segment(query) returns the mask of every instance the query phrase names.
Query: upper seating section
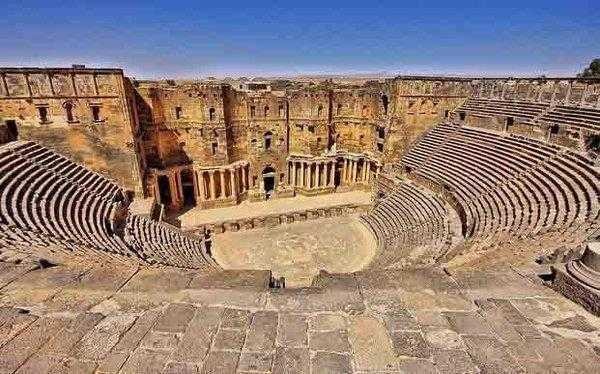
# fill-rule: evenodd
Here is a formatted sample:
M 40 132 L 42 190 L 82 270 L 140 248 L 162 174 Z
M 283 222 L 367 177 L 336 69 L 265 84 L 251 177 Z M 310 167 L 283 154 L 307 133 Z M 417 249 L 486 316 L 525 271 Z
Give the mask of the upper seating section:
M 402 159 L 401 166 L 409 172 L 433 182 L 449 191 L 462 207 L 464 237 L 488 243 L 500 243 L 543 234 L 555 234 L 563 240 L 555 245 L 581 244 L 598 226 L 600 214 L 600 172 L 586 156 L 559 146 L 517 135 L 451 124 L 441 124 L 430 131 Z
M 204 268 L 214 266 L 214 262 L 204 254 L 202 239 L 184 234 L 179 230 L 158 222 L 148 221 L 138 227 L 128 223 L 140 221 L 127 211 L 125 194 L 118 185 L 99 174 L 91 171 L 46 148 L 32 142 L 17 141 L 0 146 L 0 247 L 13 248 L 33 255 L 43 252 L 47 255 L 65 256 L 69 257 L 81 255 L 102 261 L 134 261 L 144 264 L 160 264 L 188 268 Z M 129 229 L 126 236 L 123 228 L 125 224 Z
M 520 118 L 527 122 L 532 122 L 548 108 L 548 104 L 539 103 L 524 101 L 513 101 L 478 98 L 470 98 L 457 110 L 473 113 L 480 116 L 502 116 Z
M 600 133 L 600 108 L 590 107 L 566 106 L 555 103 L 511 100 L 505 100 L 486 98 L 470 97 L 463 104 L 456 108 L 455 112 L 459 113 L 463 112 L 477 117 L 499 117 L 503 119 L 510 117 L 523 123 L 536 126 L 552 126 L 556 125 L 565 129 L 577 132 L 582 130 L 594 133 Z
M 578 130 L 580 129 L 587 130 L 594 132 L 600 132 L 600 110 L 592 108 L 582 108 L 574 107 L 558 106 L 551 109 L 540 118 L 540 121 L 546 122 L 552 124 L 556 124 Z

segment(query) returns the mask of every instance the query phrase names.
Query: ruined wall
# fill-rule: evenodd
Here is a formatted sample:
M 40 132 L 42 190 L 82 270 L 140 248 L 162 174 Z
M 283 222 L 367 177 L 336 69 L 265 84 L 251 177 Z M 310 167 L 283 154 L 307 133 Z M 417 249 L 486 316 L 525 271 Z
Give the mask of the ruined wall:
M 586 140 L 596 132 L 591 127 L 567 126 L 553 121 L 554 116 L 564 116 L 567 120 L 576 123 L 581 120 L 590 120 L 590 114 L 575 113 L 579 110 L 600 109 L 600 78 L 507 78 L 505 79 L 472 79 L 472 100 L 464 106 L 457 109 L 453 119 L 471 126 L 475 126 L 500 131 L 506 131 L 511 133 L 548 141 L 568 147 L 585 150 Z M 561 114 L 556 111 L 564 111 L 571 114 Z
M 5 121 L 15 121 L 20 139 L 33 140 L 66 155 L 94 170 L 104 174 L 127 188 L 139 191 L 141 180 L 136 155 L 135 133 L 136 131 L 132 103 L 127 92 L 129 83 L 120 69 L 40 69 L 2 68 L 0 72 L 0 116 Z
M 385 161 L 397 160 L 416 139 L 422 135 L 425 131 L 444 120 L 447 114 L 465 101 L 473 90 L 470 79 L 450 78 L 397 78 L 389 83 L 392 103 L 389 134 L 386 140 L 385 153 Z
M 229 162 L 227 148 L 228 144 L 226 131 L 223 87 L 219 85 L 188 85 L 180 87 L 141 85 L 136 88 L 141 100 L 138 100 L 138 113 L 144 113 L 140 121 L 143 129 L 149 167 L 160 168 L 195 162 L 202 166 L 219 165 Z
M 282 93 L 278 94 L 270 92 L 245 92 L 230 90 L 227 96 L 228 130 L 229 137 L 228 146 L 232 161 L 239 161 L 244 160 L 249 161 L 250 184 L 253 188 L 262 174 L 268 168 L 272 168 L 276 174 L 275 181 L 276 185 L 283 183 L 287 177 L 286 159 L 288 154 L 288 136 L 287 101 Z
M 472 93 L 474 97 L 489 98 L 505 100 L 516 100 L 551 103 L 555 105 L 580 106 L 587 107 L 600 107 L 600 79 L 596 78 L 512 78 L 482 79 L 472 78 Z
M 371 88 L 349 89 L 338 89 L 333 91 L 332 98 L 332 134 L 337 150 L 355 153 L 363 153 L 372 154 L 376 157 L 382 156 L 385 134 L 389 126 L 388 114 L 390 113 L 389 93 L 387 91 L 387 85 L 382 84 Z M 378 148 L 378 139 L 382 146 Z

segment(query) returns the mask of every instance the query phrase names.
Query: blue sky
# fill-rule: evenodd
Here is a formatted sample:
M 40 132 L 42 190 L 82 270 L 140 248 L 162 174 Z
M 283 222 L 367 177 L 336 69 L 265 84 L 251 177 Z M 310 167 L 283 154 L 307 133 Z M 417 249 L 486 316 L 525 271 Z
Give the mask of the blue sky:
M 600 57 L 600 1 L 512 1 L 401 1 L 307 0 L 285 1 L 214 1 L 189 0 L 151 1 L 26 1 L 4 0 L 0 22 L 0 66 L 69 66 L 73 63 L 104 67 L 123 67 L 129 76 L 153 78 L 168 77 L 287 75 L 318 73 L 357 73 L 387 72 L 391 74 L 524 75 L 572 75 L 579 71 L 594 57 Z

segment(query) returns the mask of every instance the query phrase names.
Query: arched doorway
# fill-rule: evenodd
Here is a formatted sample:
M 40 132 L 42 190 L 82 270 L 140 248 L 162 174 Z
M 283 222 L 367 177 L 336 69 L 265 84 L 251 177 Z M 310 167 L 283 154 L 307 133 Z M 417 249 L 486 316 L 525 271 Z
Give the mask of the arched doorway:
M 267 200 L 271 198 L 273 195 L 275 187 L 275 179 L 276 173 L 275 169 L 270 166 L 266 166 L 262 173 L 264 190 L 265 192 L 265 196 Z
M 194 179 L 194 175 L 192 170 L 186 169 L 181 171 L 181 182 L 183 193 L 184 205 L 189 206 L 195 206 L 196 202 L 195 198 Z
M 160 197 L 160 202 L 166 206 L 167 206 L 171 205 L 172 201 L 171 196 L 170 185 L 168 176 L 164 175 L 160 175 L 159 177 L 158 175 L 158 185 Z

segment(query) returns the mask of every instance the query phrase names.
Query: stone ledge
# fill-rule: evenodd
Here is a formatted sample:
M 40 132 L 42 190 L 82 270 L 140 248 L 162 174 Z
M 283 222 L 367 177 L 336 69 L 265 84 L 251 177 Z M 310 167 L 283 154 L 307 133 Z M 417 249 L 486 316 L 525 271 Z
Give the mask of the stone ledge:
M 299 221 L 303 221 L 327 217 L 346 216 L 351 214 L 367 212 L 371 205 L 359 204 L 346 204 L 337 206 L 309 209 L 276 214 L 222 221 L 204 224 L 187 230 L 189 232 L 199 234 L 209 230 L 215 233 L 233 232 L 265 227 L 274 227 Z

